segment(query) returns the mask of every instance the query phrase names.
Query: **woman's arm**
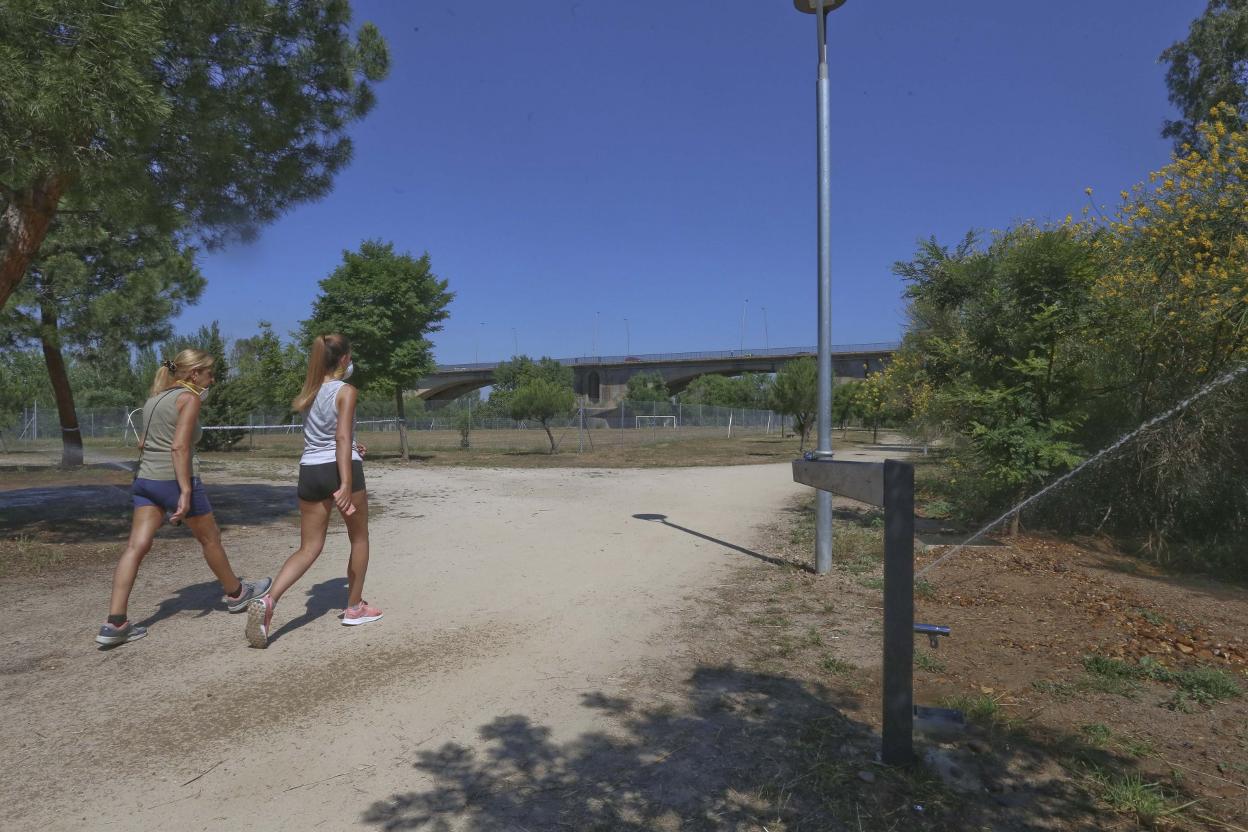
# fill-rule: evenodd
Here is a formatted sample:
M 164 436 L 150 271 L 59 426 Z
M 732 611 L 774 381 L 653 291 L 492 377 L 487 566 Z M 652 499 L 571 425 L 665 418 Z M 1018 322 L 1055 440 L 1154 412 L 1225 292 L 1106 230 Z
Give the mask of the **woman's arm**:
M 194 430 L 197 424 L 201 405 L 199 397 L 189 392 L 177 395 L 178 416 L 171 448 L 171 455 L 176 478 L 179 485 L 180 493 L 177 508 L 170 518 L 171 523 L 178 524 L 190 509 L 192 485 L 192 452 Z
M 344 515 L 348 516 L 354 513 L 356 507 L 351 503 L 352 485 L 352 437 L 354 422 L 354 415 L 358 394 L 356 388 L 345 383 L 339 390 L 336 398 L 337 422 L 335 435 L 336 461 L 340 479 L 340 487 L 333 495 L 334 503 Z

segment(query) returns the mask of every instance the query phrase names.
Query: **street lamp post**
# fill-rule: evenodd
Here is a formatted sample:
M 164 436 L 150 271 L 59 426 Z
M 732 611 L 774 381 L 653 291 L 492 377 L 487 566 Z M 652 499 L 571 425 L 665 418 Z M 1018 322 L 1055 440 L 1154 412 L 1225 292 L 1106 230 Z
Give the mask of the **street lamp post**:
M 795 7 L 801 12 L 816 15 L 818 50 L 817 101 L 818 210 L 818 352 L 817 444 L 813 456 L 821 458 L 832 458 L 831 429 L 832 386 L 833 382 L 831 353 L 830 210 L 831 195 L 830 88 L 826 43 L 827 15 L 844 4 L 845 0 L 794 0 Z M 816 530 L 816 573 L 825 575 L 832 568 L 832 493 L 820 489 L 817 493 Z
M 744 342 L 746 327 L 748 303 L 748 298 L 743 300 L 743 307 L 741 325 L 741 330 L 739 346 L 739 351 L 744 352 Z
M 769 336 L 767 316 L 767 311 L 765 306 L 761 307 L 763 319 L 765 344 L 765 349 L 769 349 Z
M 631 335 L 629 327 L 629 321 L 627 317 L 623 318 L 626 332 L 626 356 L 631 354 Z

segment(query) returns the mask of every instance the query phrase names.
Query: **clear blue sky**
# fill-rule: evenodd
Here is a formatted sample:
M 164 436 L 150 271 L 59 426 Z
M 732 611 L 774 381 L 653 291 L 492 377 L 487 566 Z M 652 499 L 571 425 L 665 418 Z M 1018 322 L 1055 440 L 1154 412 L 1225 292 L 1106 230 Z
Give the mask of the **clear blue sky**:
M 785 0 L 527 0 L 520 2 L 355 0 L 355 20 L 376 22 L 390 45 L 393 66 L 372 114 L 354 128 L 355 158 L 327 199 L 298 208 L 263 231 L 258 241 L 202 256 L 208 287 L 201 303 L 180 316 L 180 330 L 218 319 L 229 337 L 249 336 L 263 317 L 285 334 L 307 315 L 318 284 L 363 238 L 380 237 L 416 254 L 426 251 L 457 295 L 444 331 L 434 336 L 438 362 L 494 360 L 521 353 L 560 356 L 592 354 L 596 327 L 599 354 L 624 353 L 633 353 L 737 348 L 746 298 L 746 347 L 764 345 L 763 306 L 771 347 L 815 342 L 815 24 Z M 1205 0 L 1065 0 L 1036 4 L 981 0 L 851 0 L 831 16 L 834 181 L 833 341 L 843 343 L 897 339 L 903 325 L 902 287 L 889 266 L 911 255 L 920 236 L 954 242 L 969 229 L 998 229 L 1023 218 L 1058 219 L 1081 210 L 1089 184 L 1107 201 L 1166 161 L 1169 147 L 1158 136 L 1163 118 L 1172 115 L 1157 57 L 1205 7 Z

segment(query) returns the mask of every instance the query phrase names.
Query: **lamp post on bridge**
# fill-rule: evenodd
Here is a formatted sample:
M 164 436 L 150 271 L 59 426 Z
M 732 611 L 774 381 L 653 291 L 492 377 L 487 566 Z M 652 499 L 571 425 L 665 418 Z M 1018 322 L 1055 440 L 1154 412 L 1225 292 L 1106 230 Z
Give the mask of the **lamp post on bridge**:
M 743 299 L 743 306 L 741 324 L 741 332 L 739 345 L 739 349 L 743 354 L 744 350 L 744 343 L 746 328 L 748 302 L 748 298 Z
M 820 458 L 832 458 L 831 429 L 832 386 L 833 382 L 831 351 L 830 230 L 831 173 L 830 166 L 830 85 L 828 69 L 826 35 L 828 14 L 843 5 L 846 0 L 794 0 L 795 7 L 801 12 L 815 15 L 817 27 L 818 53 L 817 89 L 818 233 L 818 355 L 817 444 L 813 456 Z M 825 575 L 832 568 L 832 492 L 820 490 L 817 494 L 816 513 L 816 573 Z

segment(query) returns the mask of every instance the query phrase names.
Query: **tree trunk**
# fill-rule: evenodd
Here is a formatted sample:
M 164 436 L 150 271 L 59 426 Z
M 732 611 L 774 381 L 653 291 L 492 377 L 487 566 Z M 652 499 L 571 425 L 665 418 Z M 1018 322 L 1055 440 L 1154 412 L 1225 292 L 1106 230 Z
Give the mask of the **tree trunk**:
M 410 456 L 405 415 L 405 406 L 403 396 L 403 389 L 401 385 L 396 387 L 396 407 L 398 418 L 398 426 L 400 437 L 401 460 L 406 461 L 410 461 Z
M 50 175 L 31 188 L 14 192 L 0 219 L 0 237 L 6 241 L 0 252 L 0 311 L 4 308 L 9 298 L 25 276 L 29 265 L 38 252 L 53 220 L 60 199 L 68 183 L 67 177 Z
M 545 420 L 543 419 L 541 423 L 547 434 L 551 447 L 550 453 L 553 454 L 556 452 L 556 444 L 552 433 Z
M 41 301 L 41 320 L 40 337 L 49 377 L 56 401 L 61 429 L 63 446 L 61 464 L 65 467 L 81 466 L 84 461 L 83 442 L 77 419 L 73 396 L 61 350 L 58 331 L 57 314 L 52 300 L 46 298 Z

